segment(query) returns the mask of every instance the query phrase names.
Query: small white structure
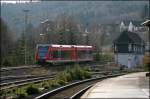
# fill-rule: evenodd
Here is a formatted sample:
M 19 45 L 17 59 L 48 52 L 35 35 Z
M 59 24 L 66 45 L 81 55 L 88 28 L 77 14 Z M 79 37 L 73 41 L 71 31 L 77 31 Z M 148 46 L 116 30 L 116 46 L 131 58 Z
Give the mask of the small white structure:
M 120 25 L 120 32 L 124 31 L 126 28 L 126 27 L 123 21 L 122 21 Z
M 131 21 L 128 28 L 128 31 L 133 32 L 134 31 L 134 27 Z
M 115 58 L 115 62 L 118 64 L 127 66 L 129 68 L 135 67 L 142 64 L 144 51 L 144 43 L 143 41 L 138 34 L 128 31 L 123 31 L 120 35 L 115 41 L 114 39 L 114 48 Z

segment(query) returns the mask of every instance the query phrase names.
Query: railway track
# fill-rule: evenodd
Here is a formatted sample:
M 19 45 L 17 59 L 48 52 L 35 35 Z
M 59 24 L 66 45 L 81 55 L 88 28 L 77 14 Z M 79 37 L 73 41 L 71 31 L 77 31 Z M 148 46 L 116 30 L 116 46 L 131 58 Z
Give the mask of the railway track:
M 6 71 L 13 70 L 22 69 L 35 68 L 40 68 L 42 66 L 38 65 L 30 65 L 28 66 L 24 66 L 12 67 L 1 68 L 0 70 L 1 72 Z
M 49 66 L 48 64 L 46 65 L 35 65 L 23 66 L 11 67 L 1 68 L 0 71 L 1 72 L 9 71 L 14 70 L 24 69 L 35 68 L 40 68 L 44 66 L 45 67 L 53 68 L 58 67 L 67 66 L 68 68 L 69 65 L 73 65 L 71 64 L 56 64 L 53 66 L 52 67 L 49 63 Z M 109 63 L 110 63 L 112 62 L 102 63 L 98 63 L 92 62 L 94 63 L 78 63 L 82 66 L 88 65 L 92 66 L 91 65 L 94 67 L 97 66 L 95 67 L 99 66 L 103 66 Z M 97 65 L 100 64 L 102 65 Z
M 53 78 L 53 76 L 49 76 L 53 74 L 51 74 L 47 75 L 39 76 L 37 76 L 21 75 L 23 76 L 10 76 L 4 77 L 4 76 L 0 78 L 1 79 L 1 83 L 0 84 L 1 90 L 10 88 L 18 86 L 23 85 L 34 82 L 39 82 L 43 80 L 46 80 L 50 78 Z M 95 72 L 91 72 L 93 76 L 94 77 L 98 77 L 96 76 L 100 77 L 97 75 L 104 75 L 110 72 L 111 71 L 107 71 L 102 69 L 102 70 L 99 70 Z M 96 65 L 93 67 L 99 67 L 101 69 L 102 67 L 102 65 Z M 20 69 L 29 68 L 29 66 L 21 68 L 17 68 L 18 70 Z M 13 69 L 14 71 L 14 68 L 10 68 L 12 69 L 8 69 L 6 70 L 10 70 Z M 49 67 L 53 69 L 54 68 L 56 67 Z M 36 66 L 31 67 L 33 68 Z M 82 67 L 84 65 L 83 63 Z M 60 66 L 59 66 L 59 67 L 63 68 Z M 89 67 L 88 65 L 87 67 Z
M 30 75 L 22 76 L 15 76 L 1 77 L 1 81 L 0 86 L 1 87 L 0 90 L 3 90 L 11 88 L 25 85 L 31 83 L 36 83 L 46 80 L 53 79 L 55 77 L 56 73 L 52 73 L 54 74 L 47 75 L 35 76 L 37 75 L 32 75 L 28 76 Z M 102 76 L 103 75 L 109 74 L 112 72 L 108 71 L 105 71 L 101 72 L 91 72 L 93 78 Z
M 97 82 L 107 78 L 112 77 L 118 76 L 123 74 L 127 72 L 125 71 L 124 73 L 119 71 L 117 70 L 119 69 L 108 69 L 103 67 L 105 66 L 101 65 L 92 65 L 92 68 L 90 68 L 92 76 L 92 79 L 89 79 L 73 83 L 70 82 L 70 84 L 61 87 L 56 89 L 52 90 L 51 91 L 36 97 L 34 95 L 33 97 L 37 99 L 49 99 L 64 98 L 77 99 L 88 89 L 94 84 Z M 5 80 L 9 80 L 8 82 L 0 83 L 0 90 L 11 89 L 9 88 L 17 87 L 25 85 L 32 83 L 39 83 L 43 81 L 50 80 L 48 79 L 53 79 L 55 75 L 51 75 L 35 76 L 31 77 L 31 76 L 26 75 L 26 77 L 9 76 L 7 78 L 3 77 L 2 78 L 5 82 Z M 32 97 L 31 99 L 33 99 Z M 15 80 L 17 81 L 14 81 Z
M 1 88 L 0 90 L 8 89 L 11 88 L 24 85 L 31 83 L 36 83 L 46 80 L 54 78 L 54 75 L 50 74 L 49 75 L 37 76 L 28 75 L 18 76 L 12 76 L 2 77 L 0 78 L 1 80 L 0 86 Z M 34 66 L 30 67 L 28 66 L 24 66 L 26 67 L 21 67 L 17 68 L 19 67 L 7 68 L 8 69 L 4 68 L 2 69 L 6 72 L 10 70 L 14 70 L 18 69 L 16 70 L 30 68 L 34 68 L 38 67 L 38 68 L 42 66 Z M 103 75 L 108 74 L 111 72 L 109 71 L 103 71 L 103 69 L 100 73 L 100 71 L 96 72 L 91 72 L 92 74 L 93 79 L 95 77 L 101 77 L 98 75 Z M 101 69 L 102 65 L 98 66 L 97 64 L 96 67 L 100 67 Z M 49 67 L 53 69 L 54 68 L 56 67 Z M 59 66 L 59 67 L 63 68 L 60 66 Z
M 11 88 L 25 85 L 31 83 L 36 83 L 41 82 L 45 80 L 53 79 L 55 76 L 55 74 L 51 74 L 53 75 L 49 75 L 37 76 L 29 78 L 28 77 L 25 79 L 17 80 L 19 79 L 15 80 L 13 78 L 13 81 L 6 82 L 2 83 L 0 83 L 0 90 L 3 90 Z
M 21 80 L 31 79 L 36 78 L 41 78 L 39 77 L 43 78 L 41 77 L 47 77 L 55 75 L 57 73 L 53 73 L 49 75 L 39 75 L 41 76 L 33 75 L 28 75 L 14 76 L 10 76 L 0 77 L 0 81 L 1 79 L 0 84 L 1 85 L 3 83 L 7 83 Z
M 125 74 L 126 73 L 119 73 L 117 74 L 109 74 L 104 76 L 104 75 L 100 77 L 94 78 L 89 79 L 73 83 L 69 84 L 65 86 L 63 86 L 59 88 L 52 90 L 39 96 L 35 97 L 35 99 L 79 99 L 82 94 L 94 84 L 97 82 L 102 81 L 104 79 L 117 76 Z

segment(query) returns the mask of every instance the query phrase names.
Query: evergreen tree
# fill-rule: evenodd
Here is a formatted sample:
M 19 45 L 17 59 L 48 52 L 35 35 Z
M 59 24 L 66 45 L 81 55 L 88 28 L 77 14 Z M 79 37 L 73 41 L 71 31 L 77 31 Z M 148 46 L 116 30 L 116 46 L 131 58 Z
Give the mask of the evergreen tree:
M 20 65 L 23 65 L 27 64 L 25 65 L 32 64 L 34 63 L 34 50 L 32 46 L 35 46 L 33 45 L 31 46 L 26 42 L 29 42 L 29 40 L 27 41 L 27 40 L 24 33 L 22 33 L 21 37 L 18 41 L 17 54 L 16 52 L 17 57 L 17 61 L 18 60 Z
M 17 53 L 16 51 L 17 59 L 18 60 L 20 65 L 24 65 L 25 63 L 26 58 L 25 60 L 26 56 L 26 42 L 25 35 L 26 34 L 22 33 L 21 38 L 18 40 L 18 44 L 16 49 Z
M 1 18 L 0 16 L 0 23 L 1 27 L 0 30 L 1 44 L 1 66 L 10 65 L 11 64 L 8 59 L 9 53 L 10 49 L 11 50 L 13 43 L 11 36 L 12 38 L 12 36 L 9 29 L 7 25 Z

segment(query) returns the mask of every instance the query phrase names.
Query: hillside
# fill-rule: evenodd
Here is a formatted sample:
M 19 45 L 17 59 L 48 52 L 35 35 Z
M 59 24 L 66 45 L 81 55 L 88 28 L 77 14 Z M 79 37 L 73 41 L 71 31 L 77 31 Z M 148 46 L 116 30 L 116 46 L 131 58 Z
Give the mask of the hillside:
M 58 14 L 65 13 L 68 15 L 72 15 L 75 20 L 82 23 L 90 23 L 95 20 L 98 23 L 104 23 L 102 24 L 109 23 L 118 23 L 122 20 L 128 19 L 129 20 L 142 20 L 146 17 L 142 15 L 146 15 L 144 11 L 145 11 L 146 8 L 148 8 L 148 1 L 137 1 L 133 2 L 125 1 L 127 2 L 119 1 L 106 1 L 108 2 L 100 1 L 86 1 L 88 2 L 80 1 L 69 1 L 71 2 L 65 1 L 43 1 L 41 2 L 34 3 L 16 4 L 2 4 L 1 7 L 1 16 L 4 21 L 7 22 L 10 28 L 14 28 L 12 26 L 15 24 L 18 28 L 23 28 L 24 16 L 23 9 L 28 9 L 30 10 L 29 15 L 29 19 L 34 26 L 40 25 L 39 24 L 40 22 L 47 18 L 51 19 L 49 20 L 54 20 Z

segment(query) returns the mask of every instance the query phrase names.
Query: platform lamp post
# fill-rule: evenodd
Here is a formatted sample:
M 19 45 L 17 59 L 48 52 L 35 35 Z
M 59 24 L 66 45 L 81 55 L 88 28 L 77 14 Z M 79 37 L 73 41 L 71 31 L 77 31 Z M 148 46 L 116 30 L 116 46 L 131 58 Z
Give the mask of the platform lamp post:
M 68 36 L 70 37 L 69 42 L 70 45 L 73 45 L 73 37 L 71 31 L 70 33 L 70 29 L 66 28 L 68 29 L 65 29 L 65 31 L 67 34 L 71 34 Z
M 147 26 L 148 28 L 148 37 L 150 38 L 150 20 L 148 20 L 142 23 L 143 26 Z M 149 39 L 149 44 L 150 42 L 150 41 Z
M 85 39 L 85 44 L 88 45 L 89 43 L 89 36 L 88 35 L 89 33 L 86 28 L 85 31 L 83 34 L 83 36 L 84 36 L 86 40 Z
M 41 32 L 40 35 L 42 39 L 42 43 L 44 43 L 44 38 L 46 34 L 44 31 L 44 24 L 50 20 L 47 19 L 41 22 L 42 26 L 42 32 L 41 30 L 42 34 Z M 46 31 L 48 30 L 47 28 Z
M 40 36 L 42 39 L 41 38 L 43 44 L 44 42 L 44 38 L 45 34 L 41 33 Z
M 25 14 L 24 24 L 25 23 L 24 33 L 27 34 L 27 26 L 28 18 L 28 14 L 29 10 L 25 9 L 23 9 L 23 11 Z M 25 52 L 24 58 L 25 56 L 25 61 L 24 59 L 25 63 L 26 66 L 27 62 L 27 54 L 26 56 L 27 52 L 26 49 L 27 51 L 27 46 L 26 42 L 27 44 L 26 39 L 26 34 L 25 36 L 25 50 L 24 54 Z

